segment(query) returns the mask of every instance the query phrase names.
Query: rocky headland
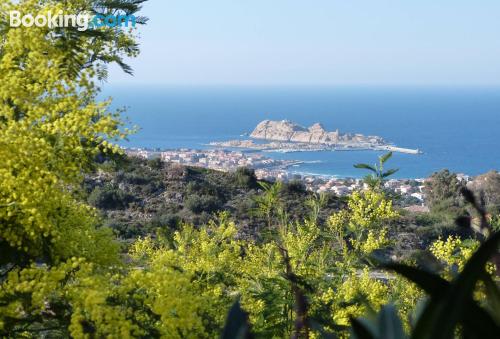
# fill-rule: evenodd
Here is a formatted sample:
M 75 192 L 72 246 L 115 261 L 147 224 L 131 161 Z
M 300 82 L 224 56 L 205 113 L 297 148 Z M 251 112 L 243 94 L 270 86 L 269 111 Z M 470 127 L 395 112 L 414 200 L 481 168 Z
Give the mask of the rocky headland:
M 375 145 L 382 145 L 386 144 L 383 138 L 376 136 L 365 136 L 361 134 L 340 133 L 338 129 L 335 131 L 327 131 L 320 123 L 316 123 L 307 128 L 293 122 L 286 120 L 279 121 L 265 120 L 258 124 L 250 136 L 255 139 L 259 139 L 275 141 L 280 141 L 295 142 L 313 144 L 334 145 L 350 143 L 354 143 L 358 144 L 363 143 Z
M 239 139 L 219 142 L 211 142 L 209 145 L 217 147 L 230 148 L 242 148 L 273 152 L 292 152 L 315 151 L 338 151 L 367 150 L 388 151 L 412 154 L 417 154 L 422 153 L 417 149 L 410 149 L 397 147 L 387 142 L 381 136 L 366 136 L 362 134 L 342 133 L 337 129 L 336 131 L 327 131 L 320 123 L 316 123 L 309 127 L 304 127 L 296 123 L 286 120 L 279 121 L 265 120 L 258 124 L 250 135 L 253 140 L 249 139 L 243 140 Z M 268 142 L 255 142 L 254 140 L 264 140 Z

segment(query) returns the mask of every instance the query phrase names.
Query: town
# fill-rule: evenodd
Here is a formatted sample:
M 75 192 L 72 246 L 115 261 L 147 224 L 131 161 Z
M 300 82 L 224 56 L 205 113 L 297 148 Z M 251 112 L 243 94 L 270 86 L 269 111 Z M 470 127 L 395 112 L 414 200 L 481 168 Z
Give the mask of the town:
M 289 168 L 303 162 L 292 160 L 275 160 L 256 152 L 243 152 L 218 149 L 207 149 L 203 150 L 185 149 L 170 150 L 129 148 L 125 150 L 128 155 L 149 159 L 159 158 L 163 161 L 188 166 L 200 167 L 227 172 L 231 172 L 241 167 L 247 167 L 255 170 L 256 177 L 260 180 L 274 181 L 278 180 L 284 182 L 299 181 L 303 183 L 307 190 L 319 193 L 331 192 L 339 196 L 346 196 L 357 190 L 367 189 L 367 184 L 360 178 L 341 178 L 330 176 L 310 175 L 295 172 Z M 424 184 L 426 179 L 390 179 L 384 183 L 385 189 L 399 195 L 406 200 L 408 205 L 423 205 L 425 201 Z M 467 182 L 471 180 L 469 176 L 460 174 L 457 179 Z
M 277 160 L 266 157 L 259 153 L 251 153 L 237 152 L 219 149 L 209 150 L 180 149 L 174 150 L 125 149 L 128 155 L 149 159 L 159 158 L 165 162 L 175 163 L 187 166 L 192 166 L 212 169 L 227 172 L 233 171 L 240 167 L 247 167 L 262 171 L 264 171 L 259 173 L 278 172 L 282 172 L 288 167 L 302 163 L 301 161 L 291 160 Z

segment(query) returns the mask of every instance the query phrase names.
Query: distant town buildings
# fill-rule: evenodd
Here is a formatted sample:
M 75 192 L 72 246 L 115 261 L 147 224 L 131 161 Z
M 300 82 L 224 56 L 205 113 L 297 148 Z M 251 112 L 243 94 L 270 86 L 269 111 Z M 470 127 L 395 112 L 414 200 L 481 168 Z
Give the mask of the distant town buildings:
M 166 150 L 126 149 L 127 154 L 140 157 L 146 159 L 150 159 L 159 158 L 165 162 L 175 163 L 188 166 L 200 167 L 229 172 L 235 170 L 240 167 L 247 167 L 257 169 L 265 169 L 268 171 L 282 171 L 291 166 L 301 162 L 292 160 L 276 160 L 266 157 L 259 153 L 251 153 L 237 152 L 217 149 L 211 150 L 198 150 L 188 149 Z
M 288 182 L 294 180 L 301 180 L 308 190 L 319 193 L 331 192 L 339 196 L 346 196 L 357 190 L 363 190 L 368 188 L 363 180 L 354 178 L 338 178 L 329 176 L 307 175 L 295 173 L 289 169 L 301 161 L 287 160 L 277 160 L 269 158 L 257 152 L 242 152 L 217 149 L 199 150 L 188 149 L 166 150 L 126 149 L 127 154 L 147 159 L 159 158 L 165 162 L 175 163 L 187 166 L 194 166 L 228 172 L 234 171 L 240 167 L 248 167 L 254 169 L 258 179 L 263 180 Z M 423 204 L 425 199 L 424 187 L 425 179 L 390 179 L 384 183 L 384 188 L 413 200 L 418 204 Z M 468 176 L 459 174 L 459 179 L 467 182 L 472 178 Z

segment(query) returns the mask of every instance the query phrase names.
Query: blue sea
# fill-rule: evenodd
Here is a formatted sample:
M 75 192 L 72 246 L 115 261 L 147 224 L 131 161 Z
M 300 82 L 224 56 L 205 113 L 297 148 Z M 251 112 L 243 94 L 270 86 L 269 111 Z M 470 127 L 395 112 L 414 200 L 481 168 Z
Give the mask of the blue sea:
M 140 131 L 121 144 L 128 147 L 171 148 L 206 148 L 205 144 L 211 141 L 220 141 L 238 138 L 245 132 L 251 132 L 257 123 L 265 119 L 281 120 L 286 119 L 308 126 L 316 122 L 322 123 L 326 129 L 380 136 L 400 147 L 417 148 L 423 151 L 423 155 L 395 154 L 388 167 L 400 168 L 397 178 L 422 178 L 442 169 L 473 175 L 500 169 L 500 88 L 477 88 L 369 87 L 189 87 L 139 86 L 129 87 L 107 87 L 102 95 L 114 97 L 113 107 L 127 107 L 126 115 L 131 123 L 140 126 Z M 362 177 L 365 173 L 352 167 L 356 163 L 375 163 L 380 153 L 371 151 L 331 152 L 265 153 L 272 158 L 303 160 L 307 162 L 290 170 L 295 172 L 344 177 Z

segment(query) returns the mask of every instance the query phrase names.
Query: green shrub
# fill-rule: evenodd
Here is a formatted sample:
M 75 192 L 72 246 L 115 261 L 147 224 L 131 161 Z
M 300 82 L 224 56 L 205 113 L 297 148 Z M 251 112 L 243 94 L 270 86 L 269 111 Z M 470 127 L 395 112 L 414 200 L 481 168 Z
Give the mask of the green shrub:
M 159 158 L 155 158 L 147 161 L 147 165 L 151 168 L 157 170 L 162 169 L 163 165 L 163 163 L 161 159 Z
M 287 193 L 292 194 L 301 193 L 305 193 L 306 191 L 306 187 L 304 183 L 302 181 L 298 180 L 292 180 L 283 186 L 283 190 Z
M 125 173 L 123 179 L 126 183 L 139 185 L 143 185 L 148 183 L 152 181 L 153 179 L 151 175 L 141 170 L 138 170 L 133 172 Z
M 165 227 L 174 229 L 178 226 L 181 221 L 181 219 L 178 215 L 174 214 L 160 214 L 162 215 L 158 215 L 154 216 L 150 222 L 150 226 L 154 227 L 155 228 L 165 228 Z
M 117 187 L 110 185 L 106 185 L 102 187 L 95 187 L 88 197 L 88 203 L 98 208 L 105 209 L 122 209 L 127 207 L 129 203 L 133 200 L 131 196 L 122 190 Z
M 195 195 L 191 195 L 186 199 L 184 203 L 186 208 L 192 212 L 198 214 L 204 212 L 210 213 L 217 211 L 220 207 L 220 203 L 218 199 L 214 196 L 202 195 L 201 196 Z
M 188 182 L 186 189 L 188 195 L 195 195 L 202 196 L 200 195 L 216 196 L 220 196 L 219 191 L 217 187 L 215 185 L 208 181 L 197 181 L 193 180 Z
M 257 185 L 257 180 L 254 169 L 249 168 L 245 167 L 241 167 L 237 169 L 233 175 L 235 185 L 239 187 L 248 188 L 255 188 L 259 185 Z
M 147 194 L 147 195 L 157 193 L 161 191 L 165 188 L 163 184 L 164 183 L 152 181 L 144 185 L 140 185 L 142 193 Z
M 418 213 L 416 214 L 415 215 L 415 223 L 419 226 L 430 226 L 435 225 L 444 221 L 446 219 L 441 215 L 433 213 Z

